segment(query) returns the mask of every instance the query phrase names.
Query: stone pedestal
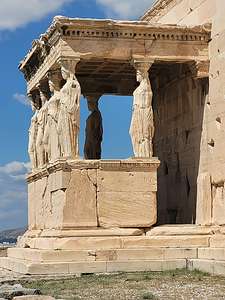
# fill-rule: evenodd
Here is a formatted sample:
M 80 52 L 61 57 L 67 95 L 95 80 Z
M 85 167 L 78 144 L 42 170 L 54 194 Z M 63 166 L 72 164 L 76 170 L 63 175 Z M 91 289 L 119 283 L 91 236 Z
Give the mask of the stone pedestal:
M 29 216 L 29 230 L 39 230 L 50 229 L 61 230 L 89 228 L 94 229 L 99 228 L 148 228 L 156 223 L 156 214 L 157 169 L 160 162 L 156 159 L 147 159 L 143 160 L 131 159 L 127 160 L 106 161 L 102 160 L 98 161 L 85 161 L 59 162 L 34 174 L 29 175 L 28 180 Z
M 28 231 L 18 240 L 17 247 L 8 251 L 8 257 L 0 262 L 4 267 L 21 273 L 44 274 L 64 273 L 101 272 L 105 270 L 102 266 L 105 256 L 112 256 L 116 249 L 122 249 L 126 239 L 135 244 L 138 236 L 145 235 L 146 230 L 151 228 L 156 223 L 157 209 L 156 197 L 157 185 L 157 169 L 159 165 L 158 158 L 150 159 L 104 160 L 89 160 L 59 161 L 28 176 L 29 226 Z M 95 260 L 99 250 L 101 259 Z

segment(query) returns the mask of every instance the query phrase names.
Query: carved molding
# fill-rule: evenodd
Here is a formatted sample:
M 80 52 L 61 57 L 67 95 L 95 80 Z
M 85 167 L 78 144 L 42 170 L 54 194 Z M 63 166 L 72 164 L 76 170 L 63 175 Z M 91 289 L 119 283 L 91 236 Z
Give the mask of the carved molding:
M 62 159 L 57 161 L 53 164 L 51 164 L 46 167 L 35 171 L 36 172 L 30 173 L 27 177 L 27 182 L 30 183 L 42 179 L 43 177 L 47 177 L 51 174 L 60 171 L 66 172 L 70 172 L 75 169 L 81 170 L 84 169 L 98 169 L 110 171 L 118 171 L 118 170 L 127 172 L 132 170 L 139 171 L 147 170 L 150 172 L 158 168 L 161 162 L 155 157 L 151 157 L 153 158 L 139 159 L 115 160 L 80 160 L 66 161 Z

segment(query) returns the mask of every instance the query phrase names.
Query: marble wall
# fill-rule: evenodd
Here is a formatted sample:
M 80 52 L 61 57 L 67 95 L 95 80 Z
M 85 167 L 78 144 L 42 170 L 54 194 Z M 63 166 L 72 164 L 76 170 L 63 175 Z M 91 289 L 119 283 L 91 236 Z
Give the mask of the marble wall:
M 199 170 L 200 152 L 202 136 L 203 118 L 205 105 L 208 100 L 208 79 L 202 79 L 194 80 L 187 65 L 169 65 L 167 69 L 161 71 L 161 75 L 154 81 L 154 114 L 156 131 L 154 141 L 154 155 L 160 158 L 161 164 L 158 173 L 158 224 L 181 223 L 194 223 L 196 216 L 197 180 Z
M 225 195 L 224 191 L 225 173 L 225 153 L 224 149 L 225 145 L 225 74 L 225 25 L 224 20 L 225 0 L 181 0 L 176 2 L 172 1 L 174 5 L 167 8 L 157 14 L 152 18 L 145 18 L 152 22 L 166 23 L 182 25 L 197 25 L 212 22 L 212 36 L 209 46 L 209 57 L 210 61 L 209 80 L 209 93 L 208 100 L 204 101 L 200 95 L 201 88 L 198 84 L 194 89 L 190 79 L 182 79 L 179 86 L 183 86 L 179 92 L 183 94 L 181 103 L 186 106 L 188 111 L 198 115 L 201 120 L 202 127 L 198 125 L 194 130 L 190 122 L 190 115 L 186 117 L 182 116 L 183 121 L 179 124 L 179 117 L 176 121 L 177 125 L 173 127 L 171 120 L 167 129 L 172 128 L 175 130 L 182 124 L 184 130 L 188 130 L 192 128 L 191 132 L 195 131 L 195 138 L 193 133 L 188 138 L 195 146 L 190 148 L 187 157 L 191 165 L 188 170 L 196 170 L 196 163 L 198 159 L 198 178 L 194 175 L 186 175 L 182 172 L 182 183 L 178 185 L 186 185 L 191 195 L 193 192 L 193 188 L 188 188 L 197 184 L 197 194 L 188 197 L 195 198 L 192 202 L 197 202 L 197 224 L 210 224 L 225 225 Z M 179 192 L 172 192 L 174 195 L 169 196 L 170 202 L 175 202 L 177 205 L 171 204 L 172 209 L 177 206 L 182 206 L 182 211 L 187 213 L 187 208 L 191 206 L 187 198 L 184 186 L 182 189 L 182 197 L 178 196 Z M 173 89 L 178 93 L 177 88 L 172 84 L 166 90 L 166 96 L 164 101 L 170 102 L 173 97 L 169 91 Z M 184 99 L 195 99 L 192 109 L 188 105 L 188 101 Z M 183 222 L 194 220 L 190 215 L 183 218 Z M 198 154 L 194 154 L 193 149 L 197 148 L 196 144 L 200 145 Z M 165 156 L 160 149 L 159 157 L 162 161 Z M 163 197 L 161 194 L 166 192 L 165 188 L 160 190 L 159 199 Z M 156 150 L 158 147 L 158 142 L 160 131 L 156 136 Z M 170 165 L 175 158 L 176 166 L 178 159 L 174 153 Z M 159 183 L 164 180 L 165 176 L 160 175 Z M 167 172 L 168 167 L 164 162 L 164 172 Z M 179 107 L 173 106 L 174 110 L 178 113 Z M 172 115 L 164 108 L 164 114 Z M 179 212 L 176 217 L 176 221 L 180 221 Z M 195 106 L 203 101 L 203 106 Z M 183 150 L 177 153 L 186 153 Z M 174 179 L 175 181 L 175 166 L 174 168 Z M 163 101 L 160 96 L 158 101 Z M 179 162 L 182 160 L 179 154 Z M 167 185 L 172 183 L 160 183 Z M 178 138 L 179 144 L 182 139 Z M 173 143 L 169 142 L 170 148 Z M 176 213 L 172 211 L 173 217 Z M 194 95 L 191 98 L 190 93 Z M 193 174 L 194 171 L 188 171 Z M 173 134 L 173 138 L 177 135 Z M 178 168 L 182 169 L 182 165 Z M 172 186 L 176 186 L 175 182 Z

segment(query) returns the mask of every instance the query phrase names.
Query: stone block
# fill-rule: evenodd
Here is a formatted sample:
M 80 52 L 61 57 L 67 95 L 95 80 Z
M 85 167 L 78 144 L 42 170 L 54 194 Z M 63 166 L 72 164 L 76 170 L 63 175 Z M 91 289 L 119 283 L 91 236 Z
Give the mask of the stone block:
M 144 229 L 128 228 L 112 228 L 108 229 L 104 228 L 105 229 L 100 228 L 92 229 L 83 229 L 71 230 L 73 229 L 67 230 L 43 230 L 39 236 L 42 237 L 93 237 L 98 237 L 103 236 L 101 237 L 108 236 L 137 236 L 144 235 Z
M 195 270 L 197 270 L 211 274 L 214 274 L 214 262 L 209 260 L 197 259 L 191 259 L 188 263 L 188 269 L 192 271 Z
M 225 261 L 225 248 L 199 248 L 198 251 L 198 258 L 201 259 L 216 260 L 221 261 Z
M 92 178 L 97 176 L 97 172 L 94 168 L 94 170 L 73 170 L 71 174 L 71 179 L 67 190 L 66 191 L 66 201 L 63 213 L 63 228 L 89 227 L 98 227 L 97 218 L 96 205 L 97 207 L 96 198 L 96 179 Z
M 67 262 L 54 262 L 52 263 L 29 263 L 29 265 L 27 267 L 27 274 L 32 275 L 53 275 L 57 274 L 64 275 L 68 275 L 69 273 L 69 263 Z M 27 265 L 27 262 L 25 261 L 22 262 L 26 265 Z
M 1 257 L 0 260 L 1 268 L 11 270 L 17 273 L 31 275 L 63 275 L 87 273 L 106 273 L 106 262 L 63 262 L 33 263 L 23 260 L 14 259 L 10 258 L 5 258 L 4 261 Z
M 84 261 L 94 261 L 95 257 L 90 251 L 86 250 L 51 250 L 47 251 L 47 250 L 34 249 L 12 248 L 8 253 L 8 257 L 18 259 L 25 260 L 33 262 L 63 262 Z
M 97 175 L 98 192 L 142 192 L 157 191 L 157 173 L 155 172 L 140 171 L 134 172 L 117 171 L 111 172 L 113 171 L 108 171 L 98 170 Z
M 82 250 L 113 249 L 117 249 L 121 248 L 122 242 L 120 237 L 79 237 L 75 238 L 73 237 L 71 238 L 43 238 L 35 239 L 33 248 L 45 250 Z
M 210 239 L 210 247 L 215 248 L 222 248 L 224 247 L 225 249 L 225 235 L 221 234 L 217 234 L 213 235 Z
M 49 180 L 48 184 L 50 185 L 50 192 L 58 191 L 59 190 L 63 190 L 67 189 L 68 186 L 70 181 L 71 176 L 71 172 L 69 171 L 65 172 L 64 170 L 59 170 L 49 175 Z
M 224 183 L 223 186 L 219 186 L 213 187 L 213 210 L 212 215 L 213 213 L 213 224 L 220 225 L 224 225 L 225 223 L 224 213 L 225 211 L 225 192 Z
M 203 173 L 198 176 L 197 187 L 197 195 L 196 216 L 196 224 L 203 225 L 210 225 L 212 222 L 212 202 L 211 179 L 210 175 L 207 173 Z
M 213 227 L 204 226 L 190 225 L 182 225 L 176 224 L 178 225 L 164 225 L 155 227 L 147 231 L 146 235 L 149 236 L 171 236 L 176 235 L 174 236 L 187 235 L 208 235 L 212 234 L 213 230 Z
M 111 261 L 107 262 L 107 272 L 127 272 L 148 271 L 162 271 L 178 269 L 186 268 L 186 261 L 185 259 L 182 259 L 178 260 L 148 260 L 142 261 L 138 260 L 134 261 L 124 261 L 118 262 L 114 261 L 110 262 Z
M 106 262 L 80 262 L 78 263 L 70 263 L 69 266 L 69 272 L 70 274 L 95 273 L 106 273 L 107 271 Z
M 0 265 L 2 269 L 5 269 L 10 270 L 17 273 L 22 274 L 28 274 L 29 264 L 27 265 L 22 262 L 24 261 L 9 258 L 7 257 L 0 257 Z
M 182 249 L 178 248 L 157 248 L 151 247 L 153 248 L 146 248 L 148 249 L 143 248 L 139 249 L 124 249 L 96 251 L 96 260 L 99 261 L 116 261 L 141 260 L 139 261 L 146 260 L 159 260 L 182 259 L 197 258 L 197 249 L 191 248 Z
M 97 205 L 99 222 L 100 226 L 105 227 L 150 227 L 156 223 L 156 194 L 153 192 L 99 192 L 97 198 Z
M 130 237 L 123 238 L 123 248 L 130 248 L 149 247 L 164 247 L 185 248 L 191 248 L 204 247 L 208 247 L 209 245 L 209 237 L 207 236 L 148 236 L 144 237 L 134 237 L 130 238 Z

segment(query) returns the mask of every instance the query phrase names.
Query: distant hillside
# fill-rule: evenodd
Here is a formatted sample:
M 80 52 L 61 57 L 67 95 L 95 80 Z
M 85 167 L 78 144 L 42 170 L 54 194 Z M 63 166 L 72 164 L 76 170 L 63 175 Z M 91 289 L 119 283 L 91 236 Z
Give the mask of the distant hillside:
M 24 233 L 27 229 L 25 228 L 16 228 L 18 229 L 14 229 L 8 230 L 0 231 L 0 244 L 5 242 L 8 243 L 15 243 L 17 241 L 17 237 L 23 235 Z

